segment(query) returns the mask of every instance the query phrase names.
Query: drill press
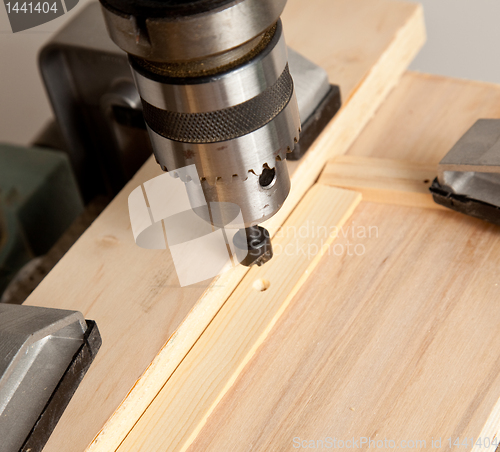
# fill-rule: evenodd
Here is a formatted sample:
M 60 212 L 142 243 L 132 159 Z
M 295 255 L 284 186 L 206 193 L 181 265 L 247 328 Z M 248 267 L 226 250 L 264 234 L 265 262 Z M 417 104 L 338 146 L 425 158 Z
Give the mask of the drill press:
M 290 180 L 285 159 L 298 142 L 301 126 L 293 81 L 289 71 L 287 52 L 280 16 L 287 0 L 101 0 L 106 25 L 113 41 L 128 54 L 135 82 L 142 101 L 144 117 L 157 161 L 164 171 L 172 171 L 195 164 L 207 203 L 240 207 L 244 223 L 235 238 L 235 245 L 242 244 L 249 252 L 243 264 L 263 264 L 273 256 L 269 234 L 259 224 L 273 216 L 282 206 L 290 191 Z M 225 211 L 216 215 L 225 222 Z

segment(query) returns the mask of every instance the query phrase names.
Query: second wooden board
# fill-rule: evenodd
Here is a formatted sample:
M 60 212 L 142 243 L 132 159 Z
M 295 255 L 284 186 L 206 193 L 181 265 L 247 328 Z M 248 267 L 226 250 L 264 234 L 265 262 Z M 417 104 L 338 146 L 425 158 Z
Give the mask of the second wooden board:
M 498 227 L 449 211 L 364 203 L 355 211 L 351 222 L 296 297 L 263 346 L 219 405 L 189 451 L 282 451 L 303 448 L 334 448 L 356 448 L 350 441 L 355 440 L 358 448 L 400 448 L 454 450 L 459 437 L 462 450 L 495 451 L 500 425 L 500 337 L 498 333 L 500 288 L 500 235 Z M 349 154 L 399 159 L 434 166 L 466 130 L 480 117 L 500 117 L 500 86 L 408 73 L 351 149 Z
M 407 72 L 402 78 L 400 83 L 390 94 L 375 116 L 348 151 L 349 155 L 402 160 L 435 167 L 444 156 L 468 129 L 480 118 L 500 118 L 500 85 L 463 80 L 413 72 Z
M 382 203 L 431 208 L 443 208 L 433 201 L 429 188 L 437 172 L 437 167 L 432 165 L 426 165 L 408 161 L 346 155 L 336 157 L 328 162 L 320 178 L 320 183 L 359 191 L 363 196 L 363 200 Z
M 489 438 L 490 445 L 498 432 L 498 422 L 483 429 L 491 417 L 498 416 L 500 392 L 500 310 L 498 306 L 500 295 L 500 242 L 497 228 L 457 214 L 427 209 L 362 203 L 344 230 L 346 237 L 336 242 L 298 294 L 263 346 L 216 409 L 189 451 L 288 451 L 301 446 L 318 448 L 326 438 L 343 442 L 365 438 L 382 441 L 382 450 L 391 449 L 384 439 L 392 441 L 401 449 L 412 440 L 418 450 L 449 449 L 448 438 Z M 440 437 L 442 447 L 431 446 Z

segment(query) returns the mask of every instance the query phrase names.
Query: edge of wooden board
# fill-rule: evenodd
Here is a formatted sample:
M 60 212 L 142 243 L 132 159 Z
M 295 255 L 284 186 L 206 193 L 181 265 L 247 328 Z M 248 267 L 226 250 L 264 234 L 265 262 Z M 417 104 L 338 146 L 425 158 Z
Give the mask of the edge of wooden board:
M 484 452 L 485 450 L 484 444 L 480 440 L 480 446 L 477 442 L 477 439 L 482 439 L 489 438 L 492 442 L 494 438 L 498 440 L 498 434 L 500 430 L 500 398 L 496 403 L 484 426 L 483 427 L 480 434 L 478 438 L 474 438 L 475 443 L 470 452 Z M 495 452 L 499 449 L 500 445 L 495 448 Z
M 328 185 L 357 191 L 361 193 L 364 201 L 441 210 L 448 210 L 434 202 L 429 188 L 437 174 L 437 167 L 433 165 L 427 165 L 408 161 L 346 155 L 334 157 L 329 161 L 320 177 L 319 182 Z
M 414 12 L 402 26 L 382 55 L 350 97 L 320 137 L 297 166 L 292 176 L 292 189 L 285 206 L 265 225 L 273 236 L 319 176 L 327 160 L 336 155 L 345 153 L 392 89 L 397 83 L 409 64 L 425 41 L 425 31 L 422 6 L 416 3 Z M 86 449 L 89 452 L 116 450 L 138 419 L 130 416 L 130 412 L 139 413 L 144 412 L 232 293 L 248 272 L 247 268 L 241 266 L 213 281 L 183 322 L 173 334 L 129 392 L 126 397 Z M 162 380 L 155 379 L 156 374 L 162 374 Z

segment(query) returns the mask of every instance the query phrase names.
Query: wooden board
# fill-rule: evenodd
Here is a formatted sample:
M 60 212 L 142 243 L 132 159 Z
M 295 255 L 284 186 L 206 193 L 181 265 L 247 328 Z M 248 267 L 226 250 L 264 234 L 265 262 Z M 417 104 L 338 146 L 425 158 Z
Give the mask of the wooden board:
M 437 174 L 437 166 L 399 160 L 343 155 L 334 158 L 328 162 L 320 178 L 319 183 L 354 190 L 361 193 L 364 201 L 438 209 L 445 209 L 433 201 L 429 188 Z
M 343 226 L 361 200 L 359 193 L 331 187 L 317 185 L 312 188 L 287 221 L 273 243 L 275 255 L 271 261 L 261 268 L 253 267 L 224 305 L 126 438 L 119 448 L 118 452 L 159 450 L 182 451 L 188 448 L 217 404 L 228 390 L 284 311 L 293 297 L 308 278 L 335 237 L 331 234 L 301 234 L 300 231 L 314 227 L 329 230 Z
M 393 440 L 425 440 L 430 451 L 432 438 L 442 438 L 442 451 L 447 449 L 447 437 L 478 438 L 490 414 L 498 412 L 497 403 L 500 397 L 500 310 L 498 304 L 500 297 L 500 246 L 498 228 L 452 213 L 424 209 L 364 203 L 354 213 L 350 226 L 356 232 L 376 226 L 378 233 L 364 238 L 341 238 L 334 246 L 344 246 L 344 252 L 325 257 L 295 298 L 262 347 L 209 419 L 189 451 L 294 451 L 294 439 L 319 440 L 330 436 L 344 441 L 362 437 Z M 500 426 L 498 422 L 482 435 L 493 438 Z M 347 255 L 348 241 L 359 254 Z
M 448 438 L 493 440 L 500 432 L 500 337 L 498 333 L 500 288 L 500 247 L 498 227 L 449 211 L 362 202 L 339 239 L 295 297 L 264 344 L 214 411 L 189 450 L 194 451 L 269 451 L 292 450 L 300 445 L 319 447 L 328 438 L 346 441 L 352 439 L 393 440 L 399 449 L 402 441 L 426 441 L 413 446 L 418 449 L 493 451 L 495 447 L 475 447 L 448 448 Z M 498 99 L 500 87 L 408 73 L 350 150 L 349 154 L 406 159 L 434 166 L 474 120 L 484 116 L 499 117 L 500 107 L 492 102 L 486 107 L 478 100 Z M 408 119 L 425 117 L 426 126 Z M 431 442 L 441 438 L 441 445 Z
M 430 165 L 436 165 L 467 130 L 480 118 L 500 118 L 500 89 L 498 85 L 450 78 L 413 72 L 408 72 L 403 77 L 397 89 L 393 90 L 387 100 L 367 126 L 348 152 L 349 155 L 402 160 Z
M 27 300 L 26 304 L 79 310 L 88 318 L 96 320 L 103 338 L 103 347 L 45 448 L 45 452 L 67 450 L 82 450 L 92 442 L 88 450 L 115 450 L 248 271 L 241 267 L 217 280 L 184 288 L 179 287 L 169 252 L 143 250 L 134 245 L 128 217 L 127 199 L 130 192 L 140 184 L 159 174 L 159 168 L 151 159 L 145 165 Z M 303 161 L 295 166 L 290 197 L 282 210 L 267 226 L 275 233 L 317 178 L 327 159 L 345 152 L 392 88 L 424 41 L 422 10 L 418 5 L 388 0 L 324 0 L 313 2 L 291 0 L 283 17 L 289 44 L 327 68 L 331 81 L 340 84 L 344 103 L 343 108 Z

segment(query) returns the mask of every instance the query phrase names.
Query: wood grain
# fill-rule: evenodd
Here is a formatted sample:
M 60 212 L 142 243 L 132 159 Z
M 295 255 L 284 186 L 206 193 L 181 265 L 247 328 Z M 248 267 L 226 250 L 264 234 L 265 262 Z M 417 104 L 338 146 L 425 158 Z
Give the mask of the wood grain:
M 450 450 L 446 438 L 495 438 L 500 430 L 500 337 L 498 333 L 500 288 L 500 235 L 499 228 L 454 212 L 404 207 L 363 202 L 353 215 L 348 232 L 333 246 L 344 246 L 344 252 L 325 256 L 313 275 L 301 289 L 266 341 L 213 413 L 189 451 L 282 451 L 294 449 L 294 439 L 319 440 L 329 437 L 345 440 L 362 437 L 393 440 L 425 440 L 427 450 L 432 448 L 432 439 L 442 438 L 441 450 Z M 349 155 L 408 160 L 426 166 L 435 166 L 467 128 L 481 117 L 500 117 L 500 87 L 491 85 L 412 73 L 407 73 L 349 151 Z M 475 446 L 456 450 L 492 450 Z
M 354 190 L 361 193 L 364 201 L 437 209 L 445 209 L 433 201 L 429 188 L 432 182 L 437 175 L 437 166 L 428 165 L 400 160 L 385 159 L 345 155 L 330 159 L 318 181 L 323 184 Z
M 26 304 L 82 311 L 86 318 L 96 320 L 103 338 L 103 345 L 96 359 L 45 447 L 45 452 L 82 451 L 89 445 L 89 451 L 106 451 L 115 450 L 248 271 L 240 267 L 218 279 L 186 288 L 179 287 L 169 251 L 146 251 L 135 246 L 128 217 L 127 199 L 130 191 L 161 172 L 151 158 L 47 277 L 28 300 Z M 292 192 L 283 209 L 267 226 L 275 233 L 317 178 L 326 160 L 336 154 L 345 153 L 363 127 L 397 81 L 422 44 L 425 36 L 421 8 L 417 5 L 388 0 L 318 0 L 313 2 L 290 0 L 284 17 L 288 43 L 320 63 L 325 63 L 331 81 L 340 85 L 344 103 L 343 108 L 303 161 L 295 167 L 292 183 Z
M 421 5 L 394 1 L 338 0 L 322 0 L 307 3 L 307 9 L 302 1 L 289 2 L 284 16 L 285 26 L 298 31 L 287 41 L 296 49 L 327 69 L 331 82 L 340 84 L 343 106 L 328 127 L 299 162 L 291 165 L 293 170 L 291 192 L 283 208 L 264 225 L 273 232 L 282 224 L 294 206 L 317 179 L 328 159 L 345 153 L 391 91 L 400 80 L 402 68 L 407 68 L 426 38 Z M 309 33 L 297 33 L 306 24 L 315 24 L 307 28 Z M 363 68 L 363 60 L 371 60 L 369 69 Z M 353 75 L 364 73 L 360 78 Z
M 262 347 L 218 406 L 189 451 L 294 451 L 294 438 L 317 440 L 329 437 L 345 440 L 362 437 L 393 440 L 425 440 L 429 451 L 432 439 L 442 438 L 442 450 L 447 450 L 447 438 L 488 436 L 491 440 L 499 431 L 497 402 L 500 397 L 500 337 L 498 333 L 500 288 L 500 245 L 498 228 L 455 213 L 363 202 L 353 215 L 351 224 L 356 237 L 340 238 L 336 246 L 344 245 L 344 254 L 325 256 L 313 274 L 299 292 Z M 358 231 L 376 226 L 378 233 L 360 237 Z M 349 241 L 361 254 L 348 255 L 347 248 Z M 492 413 L 497 421 L 482 429 Z
M 320 185 L 316 185 L 309 192 L 274 239 L 273 248 L 276 256 L 262 268 L 252 268 L 199 339 L 120 446 L 118 451 L 185 451 L 196 437 L 208 417 L 231 386 L 241 371 L 264 340 L 293 297 L 311 274 L 324 253 L 335 238 L 331 232 L 342 227 L 361 200 L 361 196 L 355 192 Z M 315 234 L 314 230 L 324 229 L 325 234 Z
M 449 78 L 413 72 L 407 72 L 402 78 L 398 87 L 394 89 L 348 152 L 349 155 L 393 159 L 432 165 L 437 165 L 440 161 L 464 133 L 480 118 L 500 118 L 500 85 Z

